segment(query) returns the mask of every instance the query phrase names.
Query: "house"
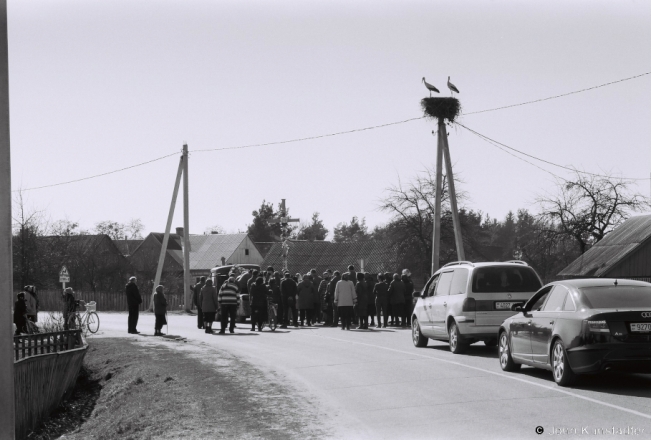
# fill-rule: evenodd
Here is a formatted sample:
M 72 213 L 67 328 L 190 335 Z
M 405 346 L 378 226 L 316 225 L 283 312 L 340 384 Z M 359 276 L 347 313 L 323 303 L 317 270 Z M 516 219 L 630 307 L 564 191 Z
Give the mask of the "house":
M 651 282 L 651 215 L 644 215 L 630 218 L 595 244 L 591 248 L 561 271 L 558 276 L 565 278 L 584 278 L 593 277 L 634 279 Z
M 235 234 L 190 235 L 190 272 L 193 277 L 205 275 L 209 277 L 211 268 L 227 264 L 260 264 L 263 258 L 256 246 L 246 233 Z M 153 279 L 152 273 L 155 275 L 164 235 L 163 233 L 150 233 L 130 256 L 131 263 L 136 270 Z M 169 274 L 180 274 L 183 270 L 183 228 L 177 228 L 177 234 L 170 234 L 162 272 Z
M 336 243 L 328 241 L 309 241 L 289 240 L 288 267 L 289 272 L 293 274 L 298 273 L 304 274 L 313 269 L 320 275 L 328 269 L 346 271 L 349 265 L 354 265 L 356 270 L 376 274 L 380 272 L 398 272 L 397 254 L 388 241 L 369 241 Z M 280 271 L 283 266 L 282 243 L 274 243 L 262 263 L 262 269 L 271 266 Z
M 124 257 L 127 257 L 131 255 L 144 240 L 142 239 L 134 239 L 130 240 L 126 239 L 122 240 L 123 239 L 117 239 L 112 241 Z

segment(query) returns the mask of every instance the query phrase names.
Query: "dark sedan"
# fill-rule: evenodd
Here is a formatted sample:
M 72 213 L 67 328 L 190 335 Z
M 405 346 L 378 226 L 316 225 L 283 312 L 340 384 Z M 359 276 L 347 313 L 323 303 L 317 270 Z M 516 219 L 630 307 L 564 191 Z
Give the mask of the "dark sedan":
M 651 373 L 651 284 L 639 281 L 608 279 L 582 279 L 555 282 L 545 285 L 522 306 L 514 305 L 512 310 L 520 312 L 502 323 L 499 330 L 499 357 L 501 368 L 505 371 L 516 371 L 524 364 L 552 371 L 555 382 L 559 385 L 566 386 L 574 382 L 577 374 L 594 373 L 612 369 L 623 369 L 636 372 Z

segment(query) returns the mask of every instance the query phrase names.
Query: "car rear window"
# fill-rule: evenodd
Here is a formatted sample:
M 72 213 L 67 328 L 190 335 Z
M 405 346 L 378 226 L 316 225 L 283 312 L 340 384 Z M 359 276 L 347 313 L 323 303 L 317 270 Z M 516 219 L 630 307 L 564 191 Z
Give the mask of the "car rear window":
M 472 289 L 474 293 L 511 292 L 535 292 L 542 286 L 535 272 L 531 267 L 525 266 L 520 267 L 516 266 L 487 266 L 474 269 L 473 277 Z
M 594 308 L 622 308 L 651 307 L 651 287 L 641 286 L 601 286 L 597 287 L 588 287 L 580 289 L 584 296 L 587 307 Z

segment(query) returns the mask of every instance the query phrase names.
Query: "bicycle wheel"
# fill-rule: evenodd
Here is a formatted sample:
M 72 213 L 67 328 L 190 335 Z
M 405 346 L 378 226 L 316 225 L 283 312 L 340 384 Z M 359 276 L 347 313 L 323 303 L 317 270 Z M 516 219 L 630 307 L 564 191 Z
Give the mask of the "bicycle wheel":
M 90 312 L 88 315 L 87 322 L 87 326 L 89 331 L 94 334 L 98 331 L 100 322 L 99 320 L 99 316 L 94 312 Z

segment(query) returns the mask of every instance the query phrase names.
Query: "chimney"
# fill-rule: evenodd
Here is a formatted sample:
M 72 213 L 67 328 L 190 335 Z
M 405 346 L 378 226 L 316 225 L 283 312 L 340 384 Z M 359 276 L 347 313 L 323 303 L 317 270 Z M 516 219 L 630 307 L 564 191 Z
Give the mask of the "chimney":
M 183 237 L 184 233 L 184 228 L 182 227 L 176 227 L 176 234 L 180 236 L 181 237 Z

